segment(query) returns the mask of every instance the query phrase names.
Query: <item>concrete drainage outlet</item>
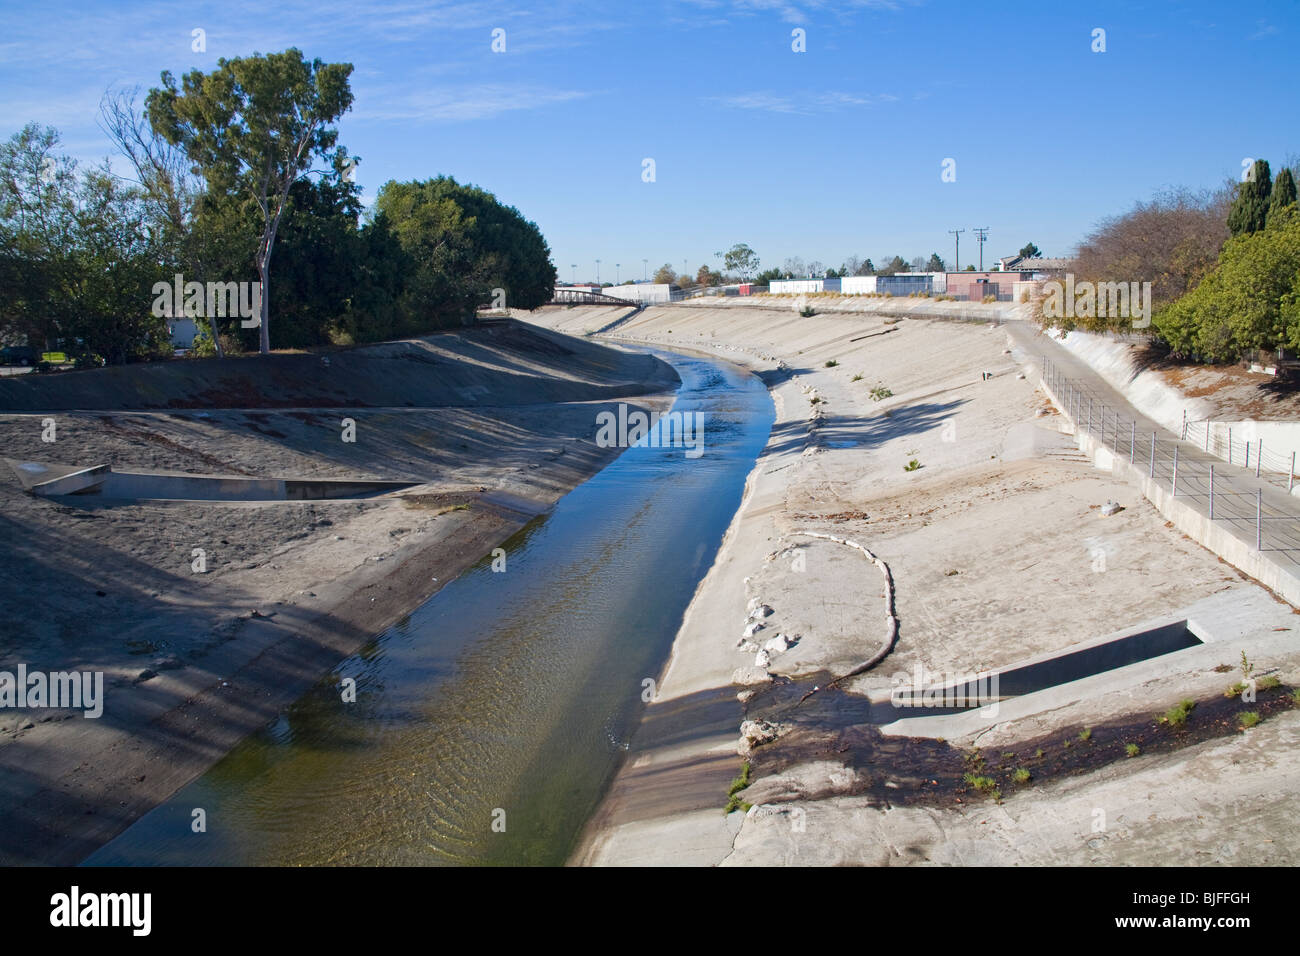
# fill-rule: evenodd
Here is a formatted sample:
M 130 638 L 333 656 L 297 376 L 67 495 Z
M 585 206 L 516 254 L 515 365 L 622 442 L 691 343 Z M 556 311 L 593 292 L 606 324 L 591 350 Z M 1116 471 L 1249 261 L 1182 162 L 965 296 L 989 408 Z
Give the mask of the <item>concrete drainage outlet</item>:
M 413 487 L 416 482 L 340 479 L 300 479 L 232 477 L 115 472 L 108 466 L 101 465 L 77 471 L 32 485 L 29 490 L 38 495 L 59 498 L 69 503 L 90 506 L 139 501 L 167 501 L 262 502 L 365 498 Z

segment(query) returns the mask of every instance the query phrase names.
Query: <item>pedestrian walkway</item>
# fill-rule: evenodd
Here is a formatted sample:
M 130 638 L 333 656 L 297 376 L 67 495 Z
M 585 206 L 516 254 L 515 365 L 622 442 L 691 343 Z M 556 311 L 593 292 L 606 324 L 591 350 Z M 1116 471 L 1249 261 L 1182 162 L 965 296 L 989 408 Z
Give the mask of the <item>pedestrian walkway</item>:
M 1263 471 L 1256 477 L 1256 465 L 1230 464 L 1205 450 L 1203 446 L 1165 429 L 1137 410 L 1097 372 L 1052 339 L 1021 323 L 1006 326 L 1013 340 L 1038 361 L 1042 386 L 1059 410 L 1074 424 L 1076 434 L 1092 453 L 1104 449 L 1131 469 L 1146 495 L 1168 516 L 1178 518 L 1182 530 L 1238 567 L 1281 591 L 1293 602 L 1300 593 L 1300 502 L 1286 490 L 1295 481 L 1288 468 L 1280 475 Z M 1238 546 L 1216 545 L 1226 532 Z M 1261 573 L 1261 563 L 1275 569 L 1273 573 Z M 1287 579 L 1279 583 L 1278 573 Z

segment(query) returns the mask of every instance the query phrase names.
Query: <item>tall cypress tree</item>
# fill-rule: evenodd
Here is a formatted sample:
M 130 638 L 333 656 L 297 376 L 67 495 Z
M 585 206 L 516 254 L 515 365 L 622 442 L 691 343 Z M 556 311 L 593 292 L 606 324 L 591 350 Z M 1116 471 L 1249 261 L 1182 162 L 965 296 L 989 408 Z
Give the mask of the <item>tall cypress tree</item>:
M 1256 160 L 1246 181 L 1238 185 L 1237 193 L 1228 216 L 1227 223 L 1232 236 L 1260 231 L 1265 227 L 1268 212 L 1271 189 L 1271 172 L 1267 160 Z
M 1273 185 L 1268 212 L 1268 223 L 1271 225 L 1279 221 L 1280 210 L 1297 201 L 1297 190 L 1292 171 L 1288 168 L 1284 167 L 1279 173 Z

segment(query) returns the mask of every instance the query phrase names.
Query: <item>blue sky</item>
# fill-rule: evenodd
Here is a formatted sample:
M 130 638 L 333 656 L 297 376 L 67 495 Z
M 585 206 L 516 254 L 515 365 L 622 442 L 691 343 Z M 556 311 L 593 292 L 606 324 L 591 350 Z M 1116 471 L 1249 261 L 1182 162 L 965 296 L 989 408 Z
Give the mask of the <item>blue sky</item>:
M 298 47 L 310 58 L 353 63 L 354 108 L 339 122 L 340 142 L 362 160 L 355 175 L 369 202 L 383 182 L 446 174 L 483 186 L 539 223 L 563 278 L 592 279 L 600 257 L 601 279 L 627 278 L 667 261 L 694 269 L 735 242 L 748 242 L 768 267 L 792 255 L 837 266 L 846 256 L 953 255 L 951 229 L 962 228 L 962 264 L 978 255 L 971 227 L 988 226 L 985 264 L 1033 240 L 1049 255 L 1066 254 L 1094 223 L 1167 186 L 1212 187 L 1239 175 L 1243 158 L 1296 159 L 1300 152 L 1294 90 L 1299 3 L 978 3 L 929 0 L 654 0 L 644 3 L 358 0 L 300 3 L 8 2 L 0 13 L 0 135 L 7 137 L 31 120 L 59 128 L 68 153 L 93 162 L 111 151 L 94 120 L 106 87 L 157 85 L 160 71 L 210 70 L 219 58 Z M 1105 29 L 1106 52 L 1092 53 L 1093 29 Z M 955 159 L 956 182 L 940 181 L 945 158 Z M 806 53 L 792 51 L 793 29 L 806 32 Z M 490 49 L 495 28 L 505 29 L 505 53 Z M 206 52 L 192 51 L 194 28 L 206 32 Z M 655 161 L 655 182 L 641 179 L 645 158 Z

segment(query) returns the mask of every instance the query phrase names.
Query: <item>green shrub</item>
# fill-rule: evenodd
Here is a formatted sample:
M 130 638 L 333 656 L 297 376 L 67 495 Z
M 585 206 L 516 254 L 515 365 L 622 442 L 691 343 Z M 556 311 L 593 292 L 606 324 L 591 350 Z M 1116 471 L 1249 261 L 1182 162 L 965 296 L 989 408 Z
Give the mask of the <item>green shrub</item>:
M 1012 776 L 1013 780 L 1018 784 L 1024 784 L 1030 781 L 1032 775 L 1028 769 L 1022 767 L 1015 770 Z
M 1128 743 L 1125 747 L 1126 755 L 1131 758 L 1138 756 L 1141 752 L 1140 747 L 1134 743 Z

